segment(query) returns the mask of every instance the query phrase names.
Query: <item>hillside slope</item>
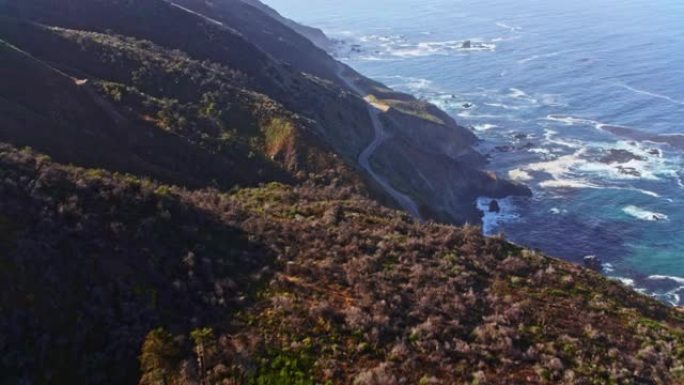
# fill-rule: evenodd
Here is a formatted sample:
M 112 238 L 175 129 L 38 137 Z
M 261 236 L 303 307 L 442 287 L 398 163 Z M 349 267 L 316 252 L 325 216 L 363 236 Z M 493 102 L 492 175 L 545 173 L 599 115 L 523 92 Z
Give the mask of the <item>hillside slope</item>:
M 186 114 L 190 98 L 198 108 L 218 91 L 215 87 L 200 96 L 188 87 L 187 71 L 201 67 L 221 67 L 221 83 L 231 86 L 233 93 L 256 94 L 281 110 L 270 115 L 287 116 L 289 135 L 280 136 L 280 156 L 274 159 L 273 150 L 250 142 L 253 135 L 238 129 L 237 135 L 244 151 L 269 157 L 292 174 L 300 172 L 319 174 L 333 168 L 339 171 L 335 176 L 347 180 L 360 173 L 367 189 L 382 201 L 392 204 L 391 195 L 381 187 L 388 184 L 415 200 L 423 217 L 458 223 L 479 221 L 480 214 L 474 207 L 478 195 L 497 197 L 513 194 L 529 194 L 529 190 L 495 178 L 480 169 L 485 165 L 482 157 L 470 147 L 476 140 L 475 136 L 437 108 L 365 78 L 332 58 L 307 39 L 259 7 L 236 0 L 205 1 L 199 0 L 124 2 L 109 0 L 53 2 L 49 0 L 3 1 L 0 5 L 4 18 L 0 38 L 74 78 L 115 84 L 163 101 L 163 115 L 174 117 Z M 388 107 L 380 113 L 387 132 L 422 155 L 402 162 L 400 167 L 375 167 L 374 173 L 366 173 L 358 163 L 358 158 L 374 139 L 374 127 L 368 111 L 369 106 L 364 96 Z M 453 174 L 449 180 L 432 179 L 426 183 L 404 175 L 416 175 L 435 164 L 469 172 Z M 95 36 L 84 32 L 99 34 L 96 41 L 134 39 L 136 56 L 146 61 L 119 60 L 131 54 L 117 51 L 131 49 L 130 44 L 107 44 L 107 56 L 96 46 L 86 43 Z M 246 110 L 250 124 L 265 133 L 271 131 L 253 102 Z M 405 148 L 387 140 L 380 149 L 400 157 Z M 149 116 L 150 110 L 127 105 L 128 111 L 144 119 Z M 176 129 L 187 123 L 181 119 L 166 119 L 164 128 Z M 173 65 L 179 65 L 178 56 L 194 64 L 180 71 Z M 227 108 L 223 100 L 209 100 L 220 110 Z M 206 122 L 197 122 L 201 135 L 207 135 Z M 477 183 L 470 186 L 470 177 L 477 173 Z M 15 144 L 32 144 L 4 137 Z M 146 64 L 164 61 L 152 69 Z M 371 176 L 382 173 L 382 182 Z M 440 186 L 426 192 L 426 186 Z M 181 87 L 169 87 L 179 82 Z
M 208 185 L 215 182 L 219 186 L 229 187 L 236 184 L 253 185 L 260 181 L 259 173 L 267 180 L 288 181 L 286 173 L 266 159 L 255 158 L 251 162 L 251 173 L 242 172 L 236 165 L 246 161 L 247 149 L 235 145 L 237 151 L 211 154 L 199 145 L 195 145 L 166 130 L 161 130 L 137 116 L 132 116 L 118 109 L 111 100 L 97 92 L 100 86 L 95 82 L 77 84 L 78 80 L 1 41 L 0 50 L 3 60 L 0 64 L 0 75 L 4 80 L 0 92 L 0 107 L 3 111 L 0 132 L 2 139 L 23 146 L 31 146 L 49 153 L 61 161 L 152 176 L 173 183 L 194 186 Z M 69 50 L 61 50 L 61 54 L 70 54 Z M 43 34 L 35 38 L 51 38 Z M 101 67 L 111 71 L 112 67 Z M 29 37 L 28 30 L 22 30 Z M 79 56 L 72 56 L 78 61 Z
M 497 384 L 684 384 L 684 314 L 595 273 L 482 234 L 478 226 L 454 227 L 436 222 L 477 222 L 474 197 L 530 193 L 527 189 L 486 173 L 484 158 L 470 147 L 478 138 L 437 108 L 374 82 L 336 61 L 304 37 L 311 32 L 254 1 L 221 0 L 0 0 L 0 305 L 0 384 L 284 385 Z M 386 207 L 399 205 L 408 199 L 424 221 Z
M 479 229 L 417 223 L 404 215 L 335 188 L 291 187 L 277 184 L 225 194 L 213 189 L 188 190 L 130 176 L 64 166 L 31 151 L 0 146 L 0 334 L 0 382 L 7 383 L 133 384 L 142 375 L 141 383 L 210 384 L 398 384 L 402 383 L 557 384 L 680 384 L 684 377 L 684 314 L 587 270 L 481 235 Z

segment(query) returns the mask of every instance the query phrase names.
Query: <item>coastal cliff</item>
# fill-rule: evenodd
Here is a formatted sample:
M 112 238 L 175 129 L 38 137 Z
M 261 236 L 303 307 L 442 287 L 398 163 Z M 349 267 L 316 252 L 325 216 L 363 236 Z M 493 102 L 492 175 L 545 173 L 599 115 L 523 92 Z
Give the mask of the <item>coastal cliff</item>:
M 370 80 L 326 54 L 322 32 L 298 25 L 255 1 L 0 0 L 0 287 L 0 383 L 43 384 L 448 384 L 649 383 L 678 384 L 684 381 L 683 313 L 628 289 L 595 273 L 511 244 L 500 238 L 484 238 L 479 227 L 446 225 L 479 221 L 475 198 L 530 194 L 528 189 L 487 173 L 485 159 L 472 148 L 478 138 L 436 107 Z
M 24 19 L 73 30 L 108 31 L 155 44 L 159 50 L 185 50 L 194 61 L 210 60 L 246 75 L 247 83 L 236 87 L 259 93 L 298 117 L 300 121 L 292 125 L 293 135 L 306 137 L 307 146 L 279 150 L 280 155 L 269 154 L 292 172 L 328 169 L 329 161 L 321 164 L 299 153 L 311 151 L 309 144 L 316 140 L 324 155 L 330 148 L 339 158 L 340 167 L 354 168 L 361 172 L 367 188 L 376 197 L 391 205 L 401 207 L 383 185 L 359 166 L 358 158 L 374 139 L 374 124 L 369 115 L 367 97 L 389 107 L 379 115 L 391 140 L 385 141 L 379 150 L 397 154 L 416 152 L 417 156 L 407 162 L 384 159 L 392 165 L 376 171 L 396 189 L 402 189 L 422 206 L 426 218 L 440 219 L 452 223 L 478 223 L 481 218 L 474 205 L 478 195 L 499 196 L 530 193 L 522 187 L 489 177 L 481 157 L 470 147 L 477 141 L 474 135 L 437 108 L 408 95 L 395 92 L 336 61 L 304 36 L 301 28 L 290 29 L 292 22 L 284 24 L 272 18 L 275 11 L 264 12 L 253 4 L 232 0 L 213 1 L 181 0 L 174 3 L 162 2 L 155 6 L 129 5 L 120 10 L 115 5 L 101 2 L 83 5 L 73 1 L 57 7 L 48 2 L 32 1 L 22 5 L 8 3 L 6 15 L 21 15 Z M 93 45 L 76 47 L 72 39 L 93 40 L 115 53 L 122 48 L 93 35 L 51 31 L 33 26 L 7 22 L 19 29 L 15 31 L 6 29 L 6 40 L 35 57 L 74 76 L 126 86 L 132 85 L 150 96 L 182 100 L 184 90 L 174 90 L 174 95 L 164 95 L 168 90 L 149 90 L 150 84 L 135 84 L 136 78 L 126 79 L 105 69 L 110 58 L 88 54 L 87 49 L 101 49 Z M 198 15 L 211 15 L 200 18 L 207 25 L 201 30 L 194 24 L 186 33 L 158 35 L 170 21 L 189 22 Z M 451 173 L 448 179 L 421 170 L 432 168 L 436 161 L 446 163 L 445 167 L 464 171 Z M 161 17 L 153 24 L 142 26 L 132 23 L 139 15 L 154 10 Z M 43 34 L 54 43 L 53 49 L 46 49 L 33 35 Z M 418 183 L 400 175 L 415 175 L 420 171 L 428 181 Z M 116 63 L 122 72 L 135 69 L 123 69 L 132 63 Z M 442 194 L 457 190 L 469 192 L 465 194 Z M 106 9 L 115 14 L 116 18 L 106 17 Z M 139 58 L 135 66 L 141 67 L 146 63 Z M 27 141 L 16 141 L 21 145 L 34 145 Z M 427 185 L 444 187 L 426 189 Z M 476 181 L 470 186 L 473 175 Z M 56 39 L 56 34 L 66 38 Z M 213 41 L 220 36 L 220 42 Z

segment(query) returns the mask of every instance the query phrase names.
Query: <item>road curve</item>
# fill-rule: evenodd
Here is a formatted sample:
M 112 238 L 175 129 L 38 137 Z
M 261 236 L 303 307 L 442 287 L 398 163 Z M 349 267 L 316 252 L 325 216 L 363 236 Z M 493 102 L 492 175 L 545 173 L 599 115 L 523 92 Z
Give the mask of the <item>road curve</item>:
M 382 123 L 379 117 L 381 111 L 370 103 L 367 103 L 368 112 L 372 122 L 375 136 L 373 140 L 362 152 L 359 156 L 358 161 L 359 165 L 399 204 L 407 212 L 414 217 L 420 219 L 420 214 L 417 206 L 413 200 L 408 196 L 395 189 L 385 178 L 375 172 L 372 168 L 370 162 L 370 158 L 377 149 L 389 136 L 385 131 Z M 364 92 L 352 81 L 343 75 L 344 67 L 340 66 L 338 73 L 339 78 L 353 91 L 362 98 L 364 98 Z

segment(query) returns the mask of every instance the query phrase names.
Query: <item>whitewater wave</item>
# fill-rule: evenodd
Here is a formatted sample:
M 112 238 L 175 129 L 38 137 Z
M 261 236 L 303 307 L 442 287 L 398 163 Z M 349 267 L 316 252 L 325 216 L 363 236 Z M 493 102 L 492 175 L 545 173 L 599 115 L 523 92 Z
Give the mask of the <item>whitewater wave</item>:
M 534 178 L 530 175 L 530 173 L 522 169 L 519 168 L 508 171 L 508 175 L 509 179 L 516 181 L 530 181 Z
M 566 209 L 561 209 L 554 207 L 549 210 L 550 213 L 555 215 L 566 214 L 568 213 L 568 210 Z
M 635 280 L 630 278 L 615 276 L 611 276 L 613 277 L 608 277 L 615 280 L 616 280 L 620 282 L 624 285 L 628 287 L 635 287 Z
M 651 221 L 655 222 L 660 221 L 666 221 L 670 218 L 665 214 L 660 213 L 647 210 L 633 205 L 628 206 L 624 207 L 622 211 L 626 214 L 643 221 Z
M 605 142 L 589 142 L 571 138 L 564 138 L 555 130 L 545 129 L 543 136 L 542 149 L 536 148 L 527 149 L 529 153 L 538 153 L 540 161 L 531 163 L 519 168 L 527 172 L 539 172 L 548 175 L 548 179 L 538 184 L 544 188 L 593 188 L 616 189 L 634 191 L 656 198 L 662 197 L 657 192 L 632 186 L 625 186 L 625 182 L 638 181 L 656 181 L 671 180 L 682 183 L 678 170 L 679 158 L 668 158 L 661 156 L 660 150 L 656 155 L 652 145 L 631 141 Z M 632 158 L 620 159 L 619 154 L 625 154 Z M 558 121 L 563 118 L 555 117 Z
M 510 88 L 510 93 L 509 95 L 514 98 L 529 98 L 529 95 L 524 91 L 520 89 L 516 88 Z
M 479 125 L 474 125 L 473 127 L 476 131 L 481 132 L 487 131 L 498 127 L 497 125 L 491 124 L 477 124 Z
M 652 275 L 645 278 L 643 277 L 632 278 L 615 274 L 616 270 L 612 264 L 608 263 L 603 263 L 603 270 L 609 279 L 613 279 L 634 290 L 643 294 L 647 294 L 653 297 L 676 306 L 682 306 L 682 295 L 684 295 L 684 278 L 675 276 L 657 275 Z M 654 287 L 654 282 L 658 282 L 658 287 Z M 665 287 L 661 287 L 664 282 Z
M 405 59 L 444 55 L 462 52 L 495 51 L 498 45 L 493 40 L 487 41 L 477 38 L 462 40 L 428 41 L 417 42 L 410 40 L 405 35 L 387 35 L 371 34 L 355 38 L 347 38 L 338 43 L 335 53 L 336 58 L 356 59 L 367 61 Z
M 477 206 L 484 214 L 482 220 L 483 226 L 482 224 L 483 235 L 490 236 L 494 235 L 502 223 L 514 222 L 520 220 L 520 216 L 516 211 L 515 205 L 513 203 L 511 198 L 497 199 L 500 209 L 500 213 L 493 212 L 489 212 L 489 206 L 493 198 L 483 197 L 477 198 Z
M 610 263 L 603 263 L 602 268 L 603 266 L 603 271 L 608 274 L 614 272 L 615 270 L 614 266 Z
M 651 281 L 656 281 L 668 283 L 672 285 L 669 290 L 660 293 L 656 293 L 656 297 L 666 301 L 674 305 L 682 306 L 682 295 L 684 295 L 684 278 L 675 276 L 659 275 L 650 275 L 647 279 Z
M 680 277 L 673 276 L 659 275 L 651 275 L 647 278 L 650 280 L 671 281 L 681 285 L 684 285 L 684 278 Z
M 539 183 L 539 186 L 543 188 L 558 189 L 601 189 L 605 187 L 595 184 L 588 181 L 580 179 L 554 179 L 552 180 L 547 180 Z
M 549 148 L 531 148 L 527 150 L 529 151 L 528 152 L 537 154 L 545 156 L 549 156 L 553 153 L 552 152 Z

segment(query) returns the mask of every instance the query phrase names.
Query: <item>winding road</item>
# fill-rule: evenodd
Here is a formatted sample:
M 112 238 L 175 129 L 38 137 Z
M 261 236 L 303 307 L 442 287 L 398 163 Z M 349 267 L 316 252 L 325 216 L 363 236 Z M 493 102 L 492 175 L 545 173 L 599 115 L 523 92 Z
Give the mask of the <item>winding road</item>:
M 386 110 L 386 107 L 371 102 L 365 98 L 363 90 L 359 87 L 351 80 L 344 76 L 344 67 L 340 66 L 338 70 L 338 76 L 348 87 L 367 102 L 367 106 L 370 118 L 373 125 L 375 136 L 373 140 L 362 152 L 359 156 L 358 161 L 359 165 L 403 208 L 407 212 L 414 217 L 420 219 L 420 214 L 417 206 L 413 200 L 408 196 L 395 189 L 385 178 L 375 172 L 372 168 L 370 162 L 370 158 L 383 142 L 389 138 L 379 117 L 381 111 Z

